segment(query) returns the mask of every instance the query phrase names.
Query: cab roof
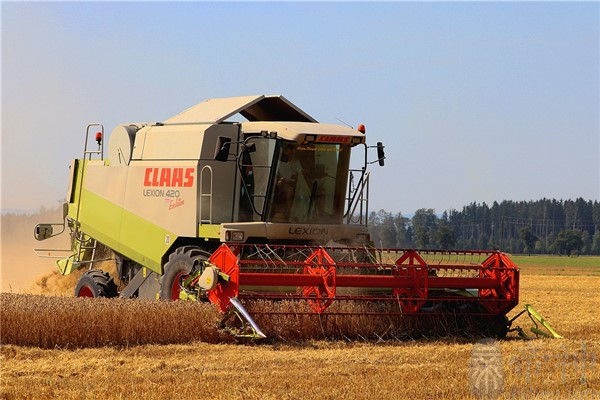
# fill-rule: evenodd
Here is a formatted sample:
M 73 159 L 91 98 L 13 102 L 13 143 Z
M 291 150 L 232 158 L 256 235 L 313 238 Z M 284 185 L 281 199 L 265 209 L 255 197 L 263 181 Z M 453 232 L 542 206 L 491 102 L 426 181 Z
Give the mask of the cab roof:
M 257 122 L 246 122 L 241 124 L 242 128 L 242 132 L 246 135 L 251 134 L 258 134 L 262 132 L 276 132 L 277 136 L 286 140 L 297 141 L 303 141 L 306 135 L 314 135 L 321 138 L 326 137 L 330 138 L 332 142 L 336 142 L 335 138 L 339 138 L 338 142 L 351 142 L 350 138 L 354 137 L 361 138 L 360 142 L 363 143 L 365 135 L 355 129 L 339 125 L 303 122 L 281 122 L 259 121 Z M 348 138 L 347 141 L 341 138 Z
M 281 95 L 257 95 L 249 96 L 208 99 L 164 121 L 165 124 L 211 123 L 216 124 L 223 122 L 228 118 L 236 114 L 240 114 L 249 121 L 277 121 L 300 122 L 317 122 L 315 119 L 289 101 Z

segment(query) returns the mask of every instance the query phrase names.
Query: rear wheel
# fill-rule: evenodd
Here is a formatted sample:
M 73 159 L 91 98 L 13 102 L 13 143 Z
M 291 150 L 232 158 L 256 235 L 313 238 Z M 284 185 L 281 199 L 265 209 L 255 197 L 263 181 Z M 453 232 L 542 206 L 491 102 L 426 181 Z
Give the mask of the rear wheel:
M 106 272 L 99 270 L 92 270 L 84 273 L 79 279 L 75 289 L 75 297 L 88 297 L 92 298 L 99 297 L 105 297 L 109 298 L 118 296 L 118 289 L 112 277 Z
M 202 267 L 202 262 L 206 260 L 210 257 L 210 253 L 204 251 L 197 247 L 191 246 L 185 246 L 176 249 L 169 257 L 168 261 L 164 267 L 164 273 L 160 279 L 160 298 L 166 300 L 179 300 L 179 295 L 181 290 L 180 286 L 180 282 L 183 277 Z

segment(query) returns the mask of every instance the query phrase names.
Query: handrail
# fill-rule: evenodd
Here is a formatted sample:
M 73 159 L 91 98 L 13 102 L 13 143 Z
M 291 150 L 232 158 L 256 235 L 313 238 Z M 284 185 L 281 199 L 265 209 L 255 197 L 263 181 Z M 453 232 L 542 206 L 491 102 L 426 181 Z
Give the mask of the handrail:
M 362 173 L 361 177 L 357 185 L 353 191 L 349 186 L 349 194 L 347 199 L 348 203 L 348 207 L 344 216 L 347 224 L 356 223 L 363 225 L 367 225 L 368 221 L 368 200 L 370 172 L 361 170 L 350 170 L 350 175 L 352 178 L 352 172 L 356 172 L 361 171 Z M 360 203 L 360 206 L 358 220 L 354 220 L 353 217 Z
M 212 208 L 213 180 L 213 175 L 211 166 L 206 165 L 201 169 L 200 176 L 200 183 L 199 181 L 200 189 L 200 193 L 199 216 L 200 224 L 205 223 L 212 224 Z M 203 199 L 208 197 L 208 219 L 204 218 L 203 211 Z M 208 171 L 208 178 L 209 192 L 207 193 L 204 192 L 204 182 L 205 170 Z

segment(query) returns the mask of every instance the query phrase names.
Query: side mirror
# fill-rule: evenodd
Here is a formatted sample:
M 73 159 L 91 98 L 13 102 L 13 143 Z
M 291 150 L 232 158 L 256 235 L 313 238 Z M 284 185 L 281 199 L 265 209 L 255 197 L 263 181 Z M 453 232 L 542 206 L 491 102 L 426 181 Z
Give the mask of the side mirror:
M 224 162 L 228 159 L 231 142 L 231 138 L 222 136 L 218 136 L 214 156 L 214 160 Z
M 49 238 L 53 236 L 53 228 L 51 224 L 39 224 L 35 226 L 34 231 L 34 236 L 36 240 L 41 241 Z
M 383 143 L 381 142 L 377 142 L 377 153 L 378 161 L 380 166 L 384 166 L 385 155 Z

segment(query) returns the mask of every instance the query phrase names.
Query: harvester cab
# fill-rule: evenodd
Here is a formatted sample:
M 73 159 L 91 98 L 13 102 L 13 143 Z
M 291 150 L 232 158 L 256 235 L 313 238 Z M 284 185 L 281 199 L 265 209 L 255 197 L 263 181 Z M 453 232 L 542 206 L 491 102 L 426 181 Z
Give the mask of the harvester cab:
M 319 317 L 356 315 L 401 320 L 413 316 L 438 319 L 440 315 L 477 321 L 469 326 L 501 336 L 509 329 L 505 314 L 518 303 L 518 269 L 505 254 L 493 251 L 424 251 L 372 248 L 367 228 L 370 164 L 384 165 L 384 145 L 368 146 L 364 126 L 355 128 L 321 123 L 281 96 L 249 96 L 207 100 L 162 122 L 120 125 L 111 132 L 106 158 L 103 147 L 103 128 L 95 123 L 87 127 L 83 158 L 72 161 L 64 224 L 71 231 L 71 255 L 57 262 L 62 275 L 87 267 L 75 289 L 75 296 L 100 297 L 133 297 L 214 302 L 224 313 L 234 313 L 239 324 L 238 335 L 265 336 L 252 316 L 299 314 Z M 34 234 L 39 240 L 53 235 L 53 224 L 39 224 Z M 100 270 L 98 262 L 114 259 L 117 274 Z M 88 150 L 88 137 L 92 136 L 97 127 L 98 150 Z M 360 154 L 361 164 L 357 170 L 350 167 L 351 154 Z M 229 121 L 230 117 L 240 114 L 247 122 Z M 370 149 L 376 149 L 376 159 L 370 160 Z M 292 309 L 281 308 L 283 304 L 295 304 Z M 274 305 L 265 310 L 264 302 Z

